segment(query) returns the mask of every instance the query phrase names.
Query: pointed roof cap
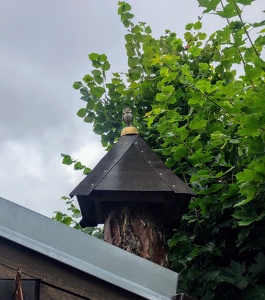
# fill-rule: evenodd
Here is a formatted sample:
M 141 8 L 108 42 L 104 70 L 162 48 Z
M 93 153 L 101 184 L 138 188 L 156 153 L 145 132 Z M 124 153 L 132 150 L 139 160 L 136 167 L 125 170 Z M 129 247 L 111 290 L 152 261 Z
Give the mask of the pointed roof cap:
M 92 171 L 91 173 L 86 176 L 70 194 L 71 197 L 76 196 L 79 203 L 80 209 L 83 217 L 80 223 L 83 227 L 95 226 L 104 223 L 105 219 L 104 210 L 104 205 L 112 203 L 122 202 L 131 203 L 145 203 L 152 206 L 156 205 L 158 210 L 161 211 L 167 227 L 171 227 L 175 226 L 188 206 L 190 199 L 196 194 L 187 185 L 166 166 L 159 157 L 138 134 L 128 134 L 122 136 L 109 152 L 105 155 Z
M 75 195 L 89 196 L 92 191 L 109 191 L 162 192 L 173 192 L 176 194 L 188 194 L 192 196 L 196 194 L 191 189 L 164 164 L 157 154 L 153 152 L 146 142 L 138 135 L 123 135 L 120 139 L 113 147 L 101 160 L 92 171 L 70 194 L 71 197 Z

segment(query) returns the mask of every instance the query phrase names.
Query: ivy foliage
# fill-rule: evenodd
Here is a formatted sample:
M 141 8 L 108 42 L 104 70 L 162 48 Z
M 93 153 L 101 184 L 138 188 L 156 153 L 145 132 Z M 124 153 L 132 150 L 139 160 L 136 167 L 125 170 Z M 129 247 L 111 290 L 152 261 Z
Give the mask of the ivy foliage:
M 82 164 L 81 162 L 74 159 L 70 156 L 71 155 L 61 153 L 61 155 L 63 158 L 62 163 L 66 165 L 73 165 L 74 170 L 83 170 L 83 175 L 88 175 L 91 171 L 92 170 L 88 167 Z M 63 200 L 65 200 L 64 197 Z
M 255 0 L 197 0 L 198 4 L 204 8 L 203 17 L 193 23 L 187 24 L 184 39 L 179 38 L 176 33 L 166 30 L 165 34 L 159 38 L 154 38 L 150 27 L 144 22 L 134 23 L 130 3 L 118 2 L 118 14 L 127 32 L 125 36 L 125 48 L 128 59 L 128 70 L 124 73 L 113 73 L 109 81 L 106 75 L 110 67 L 106 54 L 92 53 L 88 56 L 94 69 L 80 81 L 75 82 L 73 87 L 80 92 L 84 105 L 76 114 L 87 123 L 92 123 L 94 132 L 101 136 L 102 145 L 108 150 L 119 137 L 121 129 L 121 113 L 124 107 L 132 108 L 135 119 L 134 124 L 147 142 L 161 157 L 167 166 L 190 185 L 198 195 L 190 204 L 188 213 L 183 216 L 180 228 L 175 229 L 168 241 L 169 258 L 172 269 L 180 273 L 179 292 L 185 292 L 199 299 L 265 299 L 265 226 L 265 204 L 264 200 L 265 158 L 264 154 L 265 142 L 265 63 L 264 59 L 265 31 L 265 19 L 251 24 L 244 22 L 241 15 Z M 210 13 L 227 20 L 226 26 L 209 35 L 202 31 L 204 15 Z M 252 29 L 256 31 L 253 41 L 249 33 Z
M 68 213 L 64 213 L 60 211 L 56 211 L 54 212 L 54 216 L 51 218 L 66 225 L 86 233 L 94 236 L 98 238 L 102 238 L 103 232 L 103 228 L 99 226 L 97 227 L 88 227 L 82 228 L 79 222 L 81 218 L 82 217 L 81 212 L 77 206 L 76 205 L 75 200 L 70 198 L 66 196 L 61 196 L 61 200 L 65 201 L 66 206 L 68 207 L 67 209 Z

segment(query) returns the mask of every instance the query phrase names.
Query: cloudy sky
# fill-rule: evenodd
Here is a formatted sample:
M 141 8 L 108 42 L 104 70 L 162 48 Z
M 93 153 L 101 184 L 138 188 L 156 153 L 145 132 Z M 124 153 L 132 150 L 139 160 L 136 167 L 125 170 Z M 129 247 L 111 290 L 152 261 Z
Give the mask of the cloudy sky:
M 50 217 L 55 210 L 65 210 L 65 204 L 60 200 L 61 196 L 69 194 L 82 178 L 82 174 L 61 163 L 60 153 L 66 153 L 80 160 L 89 167 L 93 167 L 104 155 L 104 151 L 99 141 L 99 137 L 94 134 L 91 127 L 75 115 L 77 111 L 84 104 L 79 98 L 79 92 L 72 88 L 73 82 L 79 80 L 92 69 L 87 56 L 90 52 L 106 53 L 111 64 L 111 72 L 126 71 L 126 60 L 123 37 L 126 33 L 117 14 L 117 0 L 0 0 L 0 145 L 0 196 Z M 156 1 L 152 0 L 131 1 L 132 9 L 137 21 L 144 21 L 151 25 L 154 35 L 158 37 L 167 29 L 175 31 L 181 38 L 187 23 L 196 21 L 202 10 L 198 5 L 196 0 L 177 1 L 173 0 Z M 265 0 L 257 0 L 244 17 L 250 22 L 264 20 Z M 203 23 L 206 33 L 220 27 L 220 17 L 208 16 Z

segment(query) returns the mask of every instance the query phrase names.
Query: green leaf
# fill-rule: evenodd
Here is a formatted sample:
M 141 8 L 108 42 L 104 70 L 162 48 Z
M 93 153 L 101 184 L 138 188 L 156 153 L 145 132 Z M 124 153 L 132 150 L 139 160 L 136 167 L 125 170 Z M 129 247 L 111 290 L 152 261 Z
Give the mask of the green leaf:
M 207 125 L 208 121 L 206 120 L 204 120 L 198 117 L 196 117 L 190 122 L 189 126 L 191 130 L 195 130 L 200 132 L 204 131 Z
M 159 133 L 163 133 L 169 128 L 169 124 L 167 123 L 163 123 L 159 125 L 157 129 Z
M 205 282 L 209 282 L 214 281 L 217 279 L 220 274 L 221 271 L 219 270 L 216 270 L 208 272 L 207 273 L 203 275 L 203 279 Z
M 201 195 L 206 195 L 212 193 L 214 193 L 222 189 L 223 188 L 223 184 L 213 184 L 208 188 L 197 193 Z
M 166 115 L 167 119 L 171 119 L 173 121 L 180 121 L 182 120 L 182 116 L 176 111 L 172 110 L 168 110 Z
M 127 18 L 128 17 L 122 18 L 126 20 L 124 20 L 122 21 L 125 28 L 126 28 L 130 27 L 131 23 L 131 22 L 126 19 Z
M 198 0 L 199 6 L 207 8 L 204 11 L 204 13 L 206 13 L 216 9 L 217 5 L 222 1 L 220 0 Z
M 195 30 L 198 30 L 202 28 L 202 23 L 199 21 L 198 21 L 193 25 L 195 26 L 193 26 Z
M 64 196 L 62 196 L 61 199 L 63 200 L 67 200 L 68 202 L 68 200 L 72 201 L 70 197 Z M 62 156 L 66 156 L 67 155 L 61 154 Z
M 196 46 L 191 46 L 188 50 L 189 53 L 195 57 L 199 56 L 201 53 L 201 49 Z
M 170 85 L 166 86 L 162 86 L 161 90 L 162 90 L 163 93 L 170 94 L 173 92 L 174 92 L 175 89 L 174 86 Z
M 90 75 L 88 74 L 83 77 L 83 81 L 86 83 L 89 83 L 94 81 L 94 78 Z
M 64 217 L 60 222 L 64 224 L 69 226 L 72 222 L 72 218 L 68 216 L 69 217 Z
M 116 91 L 121 94 L 123 93 L 126 87 L 124 84 L 118 84 L 116 87 Z
M 136 67 L 131 67 L 133 68 L 129 69 L 128 73 L 129 71 L 129 74 L 139 74 L 140 75 L 142 71 L 142 68 L 139 66 L 134 66 Z
M 238 21 L 234 21 L 229 24 L 230 29 L 237 30 L 241 29 L 244 25 L 242 22 Z
M 168 67 L 162 67 L 160 70 L 160 75 L 164 77 L 168 77 L 170 74 L 169 75 L 169 71 Z
M 252 26 L 255 28 L 263 26 L 265 26 L 265 20 L 264 20 L 260 22 L 253 23 Z
M 189 132 L 186 127 L 187 126 L 180 126 L 182 127 L 176 126 L 178 127 L 174 126 L 172 130 L 173 131 L 175 135 L 179 137 L 181 141 L 185 141 L 189 134 Z
M 248 280 L 243 274 L 246 270 L 245 263 L 240 264 L 240 263 L 233 261 L 231 261 L 230 268 L 223 268 L 221 273 L 218 279 L 220 283 L 221 282 L 226 282 L 231 284 L 237 287 L 242 290 L 249 284 Z
M 87 174 L 91 173 L 92 170 L 90 168 L 86 167 L 85 168 L 83 172 L 84 175 L 89 175 Z
M 85 108 L 82 108 L 78 110 L 77 115 L 78 116 L 82 118 L 84 118 L 86 116 L 86 112 L 87 112 Z
M 131 10 L 131 8 L 130 4 L 127 3 L 123 1 L 119 1 L 118 3 L 119 7 L 118 14 L 121 14 L 123 12 L 127 12 Z
M 74 165 L 74 169 L 77 170 L 81 170 L 85 168 L 86 167 L 79 162 L 76 162 Z
M 102 63 L 103 61 L 103 63 L 106 62 L 107 62 L 107 56 L 104 54 L 102 54 L 98 56 L 98 61 Z
M 265 269 L 265 257 L 263 253 L 261 252 L 259 252 L 255 259 L 256 263 L 256 264 L 251 265 L 249 268 L 249 270 L 250 272 L 255 274 L 255 275 L 259 274 L 263 274 Z
M 228 3 L 223 9 L 222 11 L 218 11 L 217 14 L 220 16 L 224 18 L 231 18 L 237 16 L 238 14 L 234 4 L 232 3 Z
M 101 76 L 101 74 L 102 74 L 100 70 L 93 70 L 92 73 L 94 76 Z
M 132 68 L 138 65 L 139 63 L 139 58 L 135 57 L 129 57 L 128 60 L 128 65 L 131 69 Z
M 85 96 L 89 95 L 88 94 L 88 89 L 85 87 L 84 87 L 80 89 L 80 93 Z
M 93 110 L 95 106 L 96 101 L 91 99 L 89 99 L 86 106 L 86 110 Z
M 159 101 L 164 102 L 162 101 L 167 101 L 169 97 L 169 95 L 163 93 L 160 93 L 156 94 L 156 100 Z
M 190 106 L 198 106 L 196 105 L 204 106 L 204 105 L 206 102 L 205 96 L 201 93 L 199 92 L 196 92 L 192 93 L 192 98 L 188 99 L 188 102 Z
M 235 207 L 241 206 L 246 204 L 252 200 L 253 200 L 256 194 L 257 190 L 257 186 L 250 183 L 246 182 L 248 183 L 241 184 L 240 187 L 240 194 L 244 196 L 244 200 L 240 201 L 239 203 L 235 204 Z
M 147 123 L 148 128 L 150 128 L 154 121 L 156 117 L 155 115 L 150 115 L 152 116 L 148 116 L 147 119 L 146 117 Z
M 102 84 L 103 82 L 103 78 L 100 76 L 94 76 L 95 80 L 97 84 Z
M 237 262 L 232 260 L 230 265 L 232 273 L 235 275 L 239 275 L 243 274 L 246 270 L 245 264 L 243 264 L 245 263 L 241 264 Z M 229 268 L 228 270 L 230 271 Z
M 147 34 L 151 34 L 152 32 L 150 25 L 149 27 L 148 25 L 145 29 L 145 33 Z
M 236 0 L 236 2 L 244 5 L 248 5 L 252 4 L 252 2 L 256 1 L 254 0 Z
M 129 43 L 133 43 L 134 41 L 134 35 L 132 34 L 126 34 L 125 37 L 126 42 Z
M 180 146 L 176 146 L 172 148 L 173 157 L 175 161 L 178 161 L 187 156 L 187 148 L 183 145 L 178 145 Z
M 102 84 L 103 80 L 102 76 L 101 75 L 101 71 L 97 70 L 93 70 L 92 72 L 94 76 L 94 78 L 97 84 Z
M 89 58 L 91 61 L 95 61 L 98 60 L 99 56 L 99 54 L 95 53 L 91 53 L 90 55 L 89 53 Z
M 201 40 L 205 40 L 207 36 L 207 34 L 205 33 L 199 32 L 198 34 L 198 38 Z
M 193 23 L 188 23 L 187 25 L 186 23 L 185 30 L 192 30 L 192 29 L 194 25 Z
M 246 182 L 255 181 L 255 180 L 257 176 L 257 174 L 255 170 L 247 169 L 244 170 L 244 171 L 237 174 L 236 176 L 237 180 L 239 183 L 244 182 Z
M 195 85 L 197 89 L 198 88 L 202 93 L 211 93 L 212 91 L 212 87 L 211 83 L 207 80 L 203 79 L 199 80 L 198 80 Z
M 99 61 L 95 60 L 92 61 L 92 66 L 96 68 L 101 68 L 101 63 Z
M 176 162 L 174 159 L 171 158 L 167 159 L 167 161 L 165 163 L 166 166 L 170 168 L 174 166 Z
M 244 207 L 240 207 L 242 208 L 238 208 L 232 216 L 237 219 L 239 219 L 239 223 L 238 221 L 239 226 L 248 226 L 254 222 L 257 222 L 261 220 L 265 217 L 265 212 L 261 213 L 258 216 L 257 214 L 255 211 L 255 210 L 250 211 L 246 208 Z
M 73 161 L 71 157 L 69 155 L 65 155 L 63 158 L 62 164 L 69 165 L 70 165 L 76 161 Z
M 261 36 L 261 34 L 255 41 L 255 45 L 260 46 L 261 46 L 265 45 L 265 36 Z
M 84 119 L 84 122 L 88 123 L 92 123 L 95 119 L 95 115 L 93 113 L 89 113 Z
M 78 81 L 76 81 L 75 83 L 74 81 L 73 88 L 77 90 L 81 88 L 82 86 L 83 88 L 83 86 L 82 82 Z
M 102 66 L 102 70 L 104 71 L 108 71 L 110 69 L 110 65 L 109 62 L 106 61 Z
M 104 88 L 100 86 L 97 86 L 91 89 L 91 93 L 94 97 L 99 98 L 101 98 L 105 91 L 105 90 Z
M 200 166 L 200 165 L 210 161 L 214 158 L 213 157 L 209 152 L 203 152 L 203 149 L 201 148 L 194 153 L 188 157 L 188 158 L 193 165 L 196 166 Z
M 135 34 L 142 31 L 141 27 L 137 25 L 136 25 L 132 28 L 131 32 Z

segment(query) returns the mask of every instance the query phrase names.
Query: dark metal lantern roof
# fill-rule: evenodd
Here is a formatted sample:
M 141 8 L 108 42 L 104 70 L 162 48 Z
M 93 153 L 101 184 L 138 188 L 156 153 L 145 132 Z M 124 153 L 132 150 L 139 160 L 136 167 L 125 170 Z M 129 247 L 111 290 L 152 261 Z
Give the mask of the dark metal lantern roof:
M 157 154 L 155 154 L 145 141 L 138 135 L 123 135 L 120 139 L 107 154 L 103 157 L 90 174 L 71 192 L 70 196 L 77 196 L 83 218 L 80 225 L 91 226 L 104 222 L 104 218 L 101 205 L 102 202 L 138 202 L 163 204 L 167 204 L 168 210 L 175 209 L 180 213 L 187 204 L 190 199 L 195 193 L 179 178 L 167 167 L 164 164 Z

